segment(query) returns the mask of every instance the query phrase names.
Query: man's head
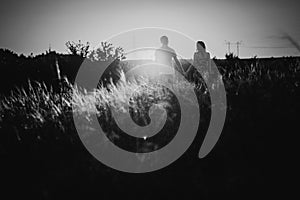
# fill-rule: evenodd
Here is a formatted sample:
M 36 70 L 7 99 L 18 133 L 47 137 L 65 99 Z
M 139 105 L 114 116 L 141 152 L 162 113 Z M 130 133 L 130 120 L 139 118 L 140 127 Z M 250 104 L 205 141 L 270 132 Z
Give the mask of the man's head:
M 168 37 L 166 36 L 162 36 L 160 39 L 161 43 L 164 45 L 168 45 Z

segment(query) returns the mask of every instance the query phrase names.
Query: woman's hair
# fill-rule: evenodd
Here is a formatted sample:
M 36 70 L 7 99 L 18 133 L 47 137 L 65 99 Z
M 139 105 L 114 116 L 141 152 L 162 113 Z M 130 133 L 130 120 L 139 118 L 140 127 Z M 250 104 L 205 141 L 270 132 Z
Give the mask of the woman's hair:
M 197 45 L 199 45 L 205 50 L 206 50 L 206 46 L 204 42 L 202 41 L 197 41 Z

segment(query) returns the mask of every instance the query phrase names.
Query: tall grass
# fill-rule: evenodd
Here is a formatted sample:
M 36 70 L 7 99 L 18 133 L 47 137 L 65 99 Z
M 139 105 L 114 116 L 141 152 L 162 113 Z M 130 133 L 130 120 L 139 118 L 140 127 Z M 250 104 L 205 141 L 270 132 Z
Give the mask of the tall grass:
M 105 116 L 112 109 L 122 112 L 129 112 L 129 107 L 142 113 L 146 110 L 147 105 L 154 104 L 161 108 L 172 107 L 170 100 L 172 96 L 170 91 L 144 77 L 137 80 L 127 80 L 122 70 L 119 75 L 120 79 L 117 83 L 111 82 L 106 87 L 100 86 L 93 91 L 89 91 L 72 84 L 65 78 L 61 82 L 60 91 L 55 91 L 44 83 L 28 81 L 28 88 L 17 88 L 11 92 L 10 96 L 2 96 L 0 102 L 0 127 L 7 126 L 14 126 L 18 129 L 26 130 L 37 129 L 42 129 L 50 125 L 64 132 L 72 126 L 73 120 L 72 115 L 84 116 L 86 120 L 90 120 L 90 116 L 94 114 Z M 253 95 L 265 95 L 275 88 L 285 90 L 292 92 L 298 90 L 300 85 L 299 78 L 300 67 L 299 60 L 289 63 L 287 67 L 264 65 L 264 63 L 254 59 L 254 62 L 250 65 L 243 65 L 239 63 L 233 67 L 231 62 L 228 66 L 219 67 L 226 89 L 227 95 L 240 95 L 240 93 L 247 93 Z M 194 88 L 199 101 L 209 104 L 209 95 L 206 87 L 202 80 L 196 84 L 185 81 L 178 81 L 174 83 L 174 88 L 190 103 L 195 105 L 199 102 L 192 102 L 187 93 L 186 95 L 187 88 Z
M 72 114 L 83 117 L 87 120 L 90 120 L 90 116 L 95 114 L 99 116 L 107 114 L 111 108 L 119 112 L 129 112 L 129 108 L 140 111 L 141 113 L 145 111 L 147 105 L 154 104 L 162 109 L 173 106 L 169 103 L 171 96 L 171 92 L 157 83 L 153 83 L 149 78 L 141 77 L 137 80 L 127 81 L 124 72 L 121 70 L 119 75 L 120 79 L 116 84 L 112 82 L 105 87 L 101 86 L 92 91 L 88 91 L 84 88 L 80 88 L 76 85 L 72 85 L 66 78 L 61 83 L 61 90 L 58 92 L 54 92 L 52 87 L 48 87 L 43 83 L 28 81 L 28 88 L 17 88 L 11 92 L 10 96 L 3 97 L 0 102 L 0 113 L 2 124 L 9 124 L 13 125 L 17 124 L 18 128 L 25 129 L 34 129 L 41 128 L 50 123 L 54 125 L 63 131 L 72 123 Z M 176 89 L 181 91 L 183 97 L 189 100 L 184 92 L 187 87 L 193 88 L 194 86 L 186 81 L 179 81 L 174 84 Z M 198 102 L 189 102 L 193 104 Z

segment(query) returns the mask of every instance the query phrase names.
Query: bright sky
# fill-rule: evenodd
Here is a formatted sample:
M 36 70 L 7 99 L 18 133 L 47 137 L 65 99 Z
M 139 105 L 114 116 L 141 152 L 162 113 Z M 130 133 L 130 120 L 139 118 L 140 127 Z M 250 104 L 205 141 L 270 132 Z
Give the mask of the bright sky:
M 45 52 L 51 43 L 52 49 L 61 52 L 66 52 L 65 42 L 70 41 L 90 41 L 93 46 L 111 36 L 130 29 L 146 27 L 160 27 L 175 30 L 183 33 L 196 40 L 203 40 L 212 56 L 223 58 L 227 50 L 225 40 L 233 42 L 242 41 L 240 49 L 240 57 L 252 57 L 257 54 L 259 57 L 300 55 L 299 51 L 294 47 L 289 40 L 281 38 L 285 32 L 300 44 L 300 15 L 298 14 L 299 4 L 296 0 L 287 1 L 281 0 L 210 0 L 206 1 L 200 0 L 146 0 L 108 0 L 104 1 L 98 0 L 61 0 L 57 1 L 45 0 L 29 0 L 23 1 L 15 0 L 1 1 L 0 13 L 0 48 L 7 48 L 26 55 L 32 53 L 37 54 Z M 196 46 L 178 47 L 175 42 L 170 39 L 170 46 L 176 49 L 183 48 L 183 56 L 189 58 Z M 236 46 L 232 45 L 231 50 L 236 54 Z M 160 38 L 156 38 L 158 46 Z

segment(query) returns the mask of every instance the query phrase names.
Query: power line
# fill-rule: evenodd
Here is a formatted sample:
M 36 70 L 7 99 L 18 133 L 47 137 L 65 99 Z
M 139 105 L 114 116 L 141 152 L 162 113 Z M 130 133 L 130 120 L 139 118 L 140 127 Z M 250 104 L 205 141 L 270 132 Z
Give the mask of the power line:
M 274 47 L 270 46 L 241 46 L 244 48 L 255 48 L 260 49 L 258 48 L 264 49 L 262 48 L 267 49 L 283 49 L 292 48 L 296 48 L 294 47 L 289 47 L 285 46 L 287 47 L 281 46 L 272 46 Z

